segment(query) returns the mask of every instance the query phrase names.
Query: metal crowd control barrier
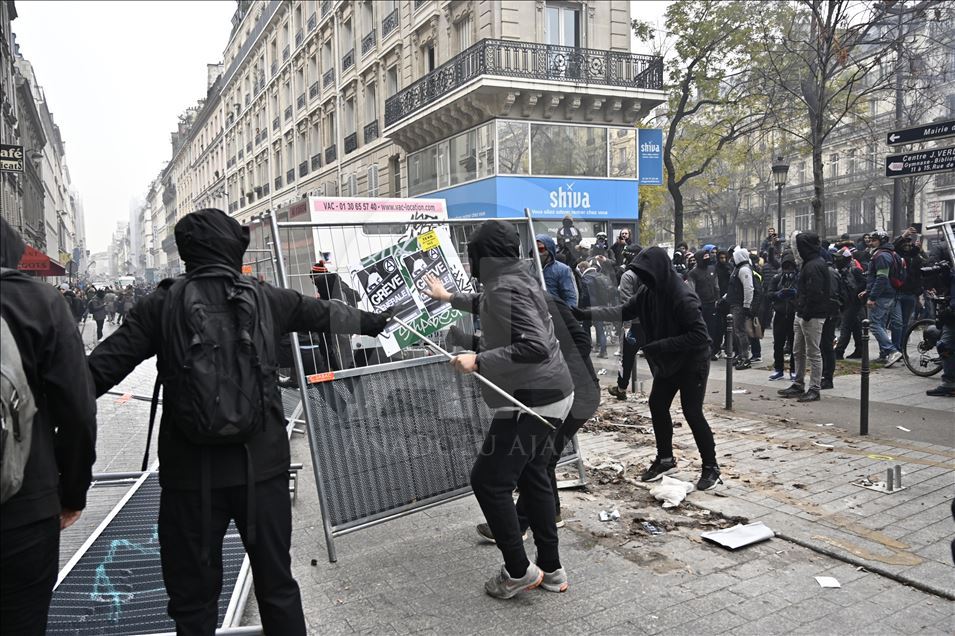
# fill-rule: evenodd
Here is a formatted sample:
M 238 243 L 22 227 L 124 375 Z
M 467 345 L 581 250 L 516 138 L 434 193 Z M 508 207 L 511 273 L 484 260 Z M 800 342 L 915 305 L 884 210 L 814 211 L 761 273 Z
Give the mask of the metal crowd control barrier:
M 411 346 L 389 358 L 368 339 L 333 335 L 291 333 L 290 342 L 294 382 L 301 392 L 301 413 L 307 431 L 329 561 L 338 560 L 334 538 L 469 495 L 469 473 L 492 417 L 473 378 L 456 374 L 442 356 L 433 355 L 425 346 Z M 459 255 L 464 253 L 469 226 L 475 227 L 483 221 L 474 219 L 412 220 L 400 223 L 284 221 L 268 213 L 271 246 L 279 286 L 313 294 L 311 265 L 317 254 L 327 255 L 317 291 L 321 295 L 331 294 L 331 300 L 360 306 L 356 296 L 344 287 L 352 280 L 345 267 L 369 254 L 389 248 L 399 240 L 439 226 L 448 229 Z M 560 465 L 575 465 L 579 479 L 561 486 L 584 484 L 584 464 L 575 438 L 565 449 Z M 505 219 L 517 225 L 529 255 L 536 253 L 533 222 L 529 218 Z M 466 332 L 472 328 L 470 315 L 458 323 Z M 443 345 L 443 332 L 430 336 Z M 327 286 L 336 275 L 337 292 Z M 543 281 L 539 260 L 536 269 Z

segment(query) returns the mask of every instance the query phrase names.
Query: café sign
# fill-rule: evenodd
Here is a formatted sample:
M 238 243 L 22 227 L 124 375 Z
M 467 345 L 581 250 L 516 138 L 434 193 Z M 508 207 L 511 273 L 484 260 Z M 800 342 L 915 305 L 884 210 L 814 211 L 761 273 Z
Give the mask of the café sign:
M 0 144 L 0 172 L 23 172 L 23 146 L 16 145 Z

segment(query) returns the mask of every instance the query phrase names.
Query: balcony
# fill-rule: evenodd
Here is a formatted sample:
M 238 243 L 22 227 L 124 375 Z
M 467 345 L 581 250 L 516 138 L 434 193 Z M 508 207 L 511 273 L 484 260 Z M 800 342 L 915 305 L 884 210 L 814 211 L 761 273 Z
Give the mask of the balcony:
M 273 78 L 276 74 L 277 76 L 278 68 L 278 61 L 274 59 L 271 65 L 271 75 Z
M 354 64 L 354 49 L 351 49 L 343 55 L 341 65 L 342 63 L 342 70 L 343 72 L 355 65 Z
M 414 11 L 418 10 L 422 7 L 427 4 L 428 0 L 414 0 Z
M 327 88 L 333 84 L 335 76 L 333 68 L 329 68 L 323 75 L 322 84 L 323 88 Z
M 305 177 L 308 172 L 308 161 L 304 161 L 299 164 L 298 169 L 298 175 L 301 179 L 301 177 Z
M 367 144 L 379 137 L 379 128 L 378 121 L 377 119 L 365 125 L 363 131 L 363 139 L 365 144 Z
M 277 191 L 282 188 L 283 182 L 282 178 L 283 177 L 279 176 L 275 178 L 274 183 L 274 187 L 276 191 Z
M 307 21 L 307 30 L 310 32 L 316 29 L 318 21 L 317 20 L 317 15 L 313 12 L 309 17 Z
M 381 32 L 383 38 L 388 35 L 397 28 L 399 21 L 399 13 L 397 7 L 382 20 Z
M 295 169 L 291 169 L 287 171 L 286 176 L 286 183 L 289 184 L 293 183 L 295 179 Z
M 295 44 L 296 48 L 300 47 L 304 40 L 304 33 L 302 29 L 299 29 L 295 34 Z
M 376 33 L 374 29 L 373 29 L 362 38 L 361 45 L 361 52 L 363 56 L 370 50 L 374 47 L 376 40 Z
M 332 9 L 333 4 L 333 0 L 322 0 L 321 7 L 321 14 L 323 18 L 330 14 Z
M 272 129 L 274 130 L 278 130 L 280 126 L 280 118 L 277 116 L 273 119 L 272 124 Z
M 289 59 L 291 50 L 289 45 L 286 45 L 283 50 L 282 54 L 282 58 L 283 62 L 288 60 Z
M 310 161 L 310 165 L 311 171 L 317 171 L 321 166 L 321 153 L 312 155 Z
M 291 105 L 285 108 L 284 114 L 284 118 L 285 120 L 289 120 L 292 116 L 293 112 L 293 109 Z
M 336 145 L 334 144 L 325 149 L 325 164 L 327 165 L 333 162 L 337 159 L 337 152 Z
M 429 106 L 437 102 L 457 103 L 463 114 L 482 109 L 481 102 L 499 103 L 503 91 L 521 102 L 525 117 L 550 119 L 560 104 L 565 119 L 570 119 L 582 109 L 602 112 L 607 123 L 629 123 L 648 113 L 650 109 L 664 101 L 662 57 L 618 52 L 493 39 L 483 39 L 387 100 L 385 107 L 385 128 L 390 127 L 407 118 L 419 115 Z M 489 111 L 467 115 L 465 128 L 491 117 L 500 116 Z M 427 130 L 408 131 L 412 138 L 397 141 L 402 145 L 414 146 L 413 137 L 431 136 Z M 453 95 L 459 88 L 473 84 L 472 89 Z
M 296 101 L 297 107 L 298 109 L 302 109 L 305 107 L 306 101 L 306 95 L 304 92 L 298 96 Z
M 358 145 L 358 137 L 357 132 L 355 132 L 345 136 L 344 141 L 344 151 L 346 155 L 352 152 L 357 149 Z
M 311 85 L 309 89 L 309 99 L 315 98 L 320 92 L 320 82 L 315 80 Z

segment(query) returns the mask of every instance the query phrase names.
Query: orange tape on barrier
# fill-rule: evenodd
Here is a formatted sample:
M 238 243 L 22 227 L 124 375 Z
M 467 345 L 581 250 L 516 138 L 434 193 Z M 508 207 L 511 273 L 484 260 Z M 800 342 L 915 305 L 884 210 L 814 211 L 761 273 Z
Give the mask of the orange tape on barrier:
M 324 372 L 326 373 L 315 374 L 307 376 L 306 379 L 309 384 L 312 384 L 326 382 L 334 380 L 334 372 Z

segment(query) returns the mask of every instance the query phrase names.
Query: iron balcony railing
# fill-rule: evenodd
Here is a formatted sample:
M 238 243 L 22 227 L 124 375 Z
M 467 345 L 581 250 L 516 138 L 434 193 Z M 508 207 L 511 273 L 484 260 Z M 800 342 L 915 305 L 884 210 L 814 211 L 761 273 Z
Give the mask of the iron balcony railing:
M 398 26 L 399 18 L 399 13 L 397 7 L 382 20 L 381 32 L 383 38 L 392 32 Z
M 292 117 L 293 109 L 291 105 L 285 108 L 284 113 L 284 119 L 287 120 L 291 118 Z
M 299 164 L 298 171 L 298 177 L 304 177 L 308 172 L 308 161 L 304 161 Z
M 280 118 L 277 116 L 273 119 L 272 124 L 272 129 L 274 130 L 278 130 L 280 126 Z
M 279 176 L 275 178 L 274 185 L 276 191 L 278 191 L 282 186 L 282 181 L 283 181 L 281 176 Z
M 321 154 L 319 153 L 311 156 L 310 163 L 311 172 L 317 170 L 321 167 Z
M 319 94 L 320 90 L 320 82 L 316 81 L 310 85 L 309 92 L 309 98 L 311 99 L 315 97 Z
M 367 144 L 379 137 L 379 127 L 377 119 L 365 125 L 363 131 L 364 135 L 363 139 L 365 144 Z
M 302 29 L 298 29 L 295 35 L 295 42 L 296 48 L 302 45 L 304 39 L 304 33 Z
M 663 58 L 657 56 L 495 39 L 483 39 L 385 101 L 385 125 L 389 126 L 436 101 L 449 92 L 482 75 L 603 85 L 616 87 L 660 90 L 663 86 Z
M 337 151 L 336 146 L 337 145 L 333 144 L 325 149 L 325 165 L 329 164 L 336 160 L 337 156 Z
M 297 108 L 300 109 L 304 108 L 304 107 L 306 103 L 306 95 L 304 92 L 298 96 L 297 99 Z
M 361 43 L 361 52 L 363 56 L 370 50 L 374 47 L 376 40 L 376 34 L 375 29 L 373 29 L 363 37 Z
M 317 15 L 313 12 L 309 17 L 307 21 L 307 30 L 310 32 L 314 30 L 317 26 Z
M 344 147 L 345 155 L 357 149 L 358 145 L 358 140 L 357 131 L 348 135 L 344 139 Z
M 342 72 L 348 69 L 354 65 L 354 49 L 351 49 L 343 55 L 342 60 Z
M 327 88 L 334 83 L 334 77 L 335 77 L 333 68 L 330 68 L 324 72 L 322 82 L 323 88 Z

